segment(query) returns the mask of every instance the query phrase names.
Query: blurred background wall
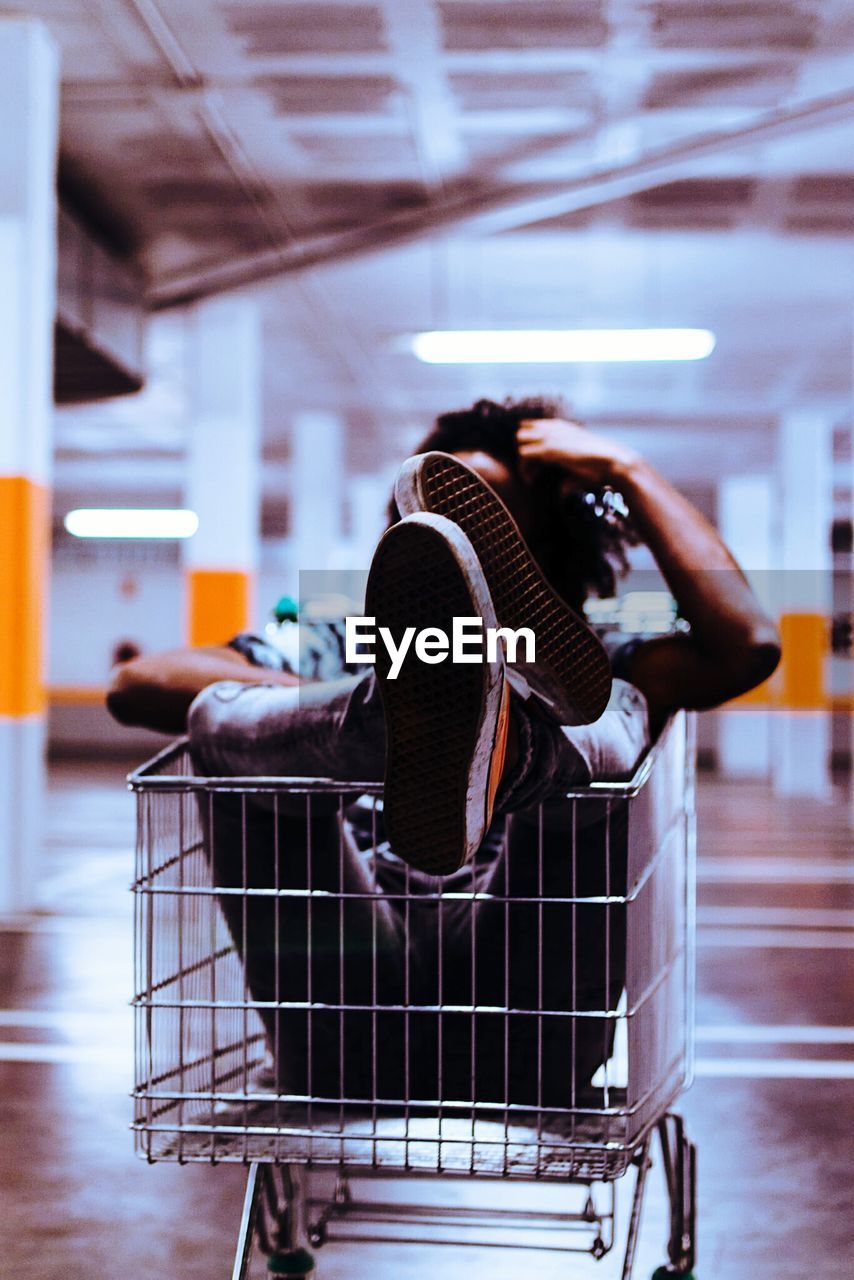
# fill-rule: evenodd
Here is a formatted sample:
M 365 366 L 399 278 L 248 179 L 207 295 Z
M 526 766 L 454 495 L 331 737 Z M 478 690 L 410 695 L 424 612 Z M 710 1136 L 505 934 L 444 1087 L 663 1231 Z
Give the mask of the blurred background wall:
M 0 252 L 3 268 L 0 474 L 53 497 L 49 585 L 37 516 L 22 516 L 19 498 L 5 497 L 8 563 L 32 566 L 5 592 L 2 650 L 7 656 L 6 747 L 24 786 L 37 796 L 42 723 L 54 753 L 140 754 L 153 739 L 112 725 L 101 705 L 117 652 L 221 641 L 243 626 L 264 627 L 279 596 L 298 592 L 298 569 L 366 566 L 397 467 L 438 413 L 485 396 L 559 395 L 581 420 L 639 448 L 715 520 L 784 623 L 784 668 L 748 700 L 702 719 L 702 763 L 729 776 L 762 777 L 783 793 L 821 795 L 851 768 L 851 511 L 854 252 L 854 13 L 844 0 L 681 4 L 678 0 L 379 0 L 375 3 L 224 3 L 208 0 L 23 0 L 0 8 Z M 429 331 L 676 328 L 711 330 L 715 348 L 705 360 L 428 364 L 415 357 L 411 337 Z M 69 512 L 83 508 L 189 508 L 199 515 L 199 531 L 189 540 L 79 539 L 64 527 Z M 642 550 L 625 590 L 660 590 Z M 0 837 L 13 863 L 26 840 L 7 814 Z

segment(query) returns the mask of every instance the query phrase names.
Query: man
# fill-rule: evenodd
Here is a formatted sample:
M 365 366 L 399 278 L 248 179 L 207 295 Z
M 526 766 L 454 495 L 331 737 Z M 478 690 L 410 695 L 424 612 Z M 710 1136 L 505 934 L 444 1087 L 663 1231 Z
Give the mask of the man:
M 239 830 L 233 804 L 221 799 L 209 844 L 217 885 L 304 885 L 350 895 L 342 920 L 311 921 L 301 905 L 250 901 L 245 911 L 227 894 L 221 902 L 246 963 L 252 995 L 261 1002 L 319 1000 L 349 1004 L 399 1009 L 415 1000 L 421 1014 L 384 1013 L 383 1054 L 361 1062 L 343 1049 L 369 1033 L 361 1017 L 317 1019 L 312 1032 L 290 1013 L 265 1018 L 281 1086 L 296 1094 L 436 1097 L 436 1082 L 411 1071 L 413 1035 L 420 1062 L 440 1063 L 446 1096 L 565 1105 L 608 1053 L 607 1037 L 569 1019 L 552 1018 L 534 1056 L 535 1011 L 614 1009 L 623 984 L 624 954 L 620 928 L 604 928 L 596 910 L 583 913 L 568 944 L 567 907 L 546 908 L 536 939 L 526 899 L 569 896 L 559 812 L 535 858 L 531 810 L 592 779 L 625 777 L 673 710 L 716 706 L 770 676 L 779 659 L 779 639 L 731 555 L 709 523 L 641 457 L 561 417 L 543 401 L 503 406 L 481 401 L 463 413 L 445 415 L 397 480 L 395 520 L 376 549 L 365 608 L 399 645 L 406 627 L 449 633 L 455 617 L 479 616 L 486 626 L 531 626 L 537 640 L 535 663 L 513 668 L 500 653 L 477 665 L 407 661 L 395 679 L 381 649 L 369 675 L 303 687 L 255 638 L 240 637 L 224 648 L 141 658 L 118 669 L 107 701 L 122 722 L 189 733 L 199 767 L 209 774 L 307 776 L 368 780 L 385 776 L 384 819 L 387 838 L 364 860 L 334 815 L 317 806 L 310 819 L 251 807 L 248 832 Z M 605 653 L 577 614 L 590 588 L 608 595 L 630 535 L 648 544 L 691 630 Z M 456 1004 L 516 1009 L 511 1027 L 481 1016 L 476 1039 L 466 1019 L 437 1019 L 426 1011 L 443 1004 L 442 974 L 457 975 Z M 613 865 L 588 856 L 581 892 L 595 896 L 602 875 L 619 894 L 625 859 L 612 850 Z M 464 884 L 484 897 L 436 914 L 437 894 Z M 621 493 L 632 528 L 606 517 L 604 494 Z M 347 972 L 323 955 L 337 927 L 341 933 Z M 507 955 L 519 937 L 529 940 L 508 972 Z

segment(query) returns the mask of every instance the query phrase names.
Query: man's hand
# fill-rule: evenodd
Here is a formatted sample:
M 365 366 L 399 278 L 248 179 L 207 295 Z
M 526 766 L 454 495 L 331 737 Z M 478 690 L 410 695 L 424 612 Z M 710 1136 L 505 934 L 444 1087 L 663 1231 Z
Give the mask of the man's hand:
M 675 708 L 712 708 L 758 685 L 773 672 L 780 658 L 780 640 L 776 628 L 759 604 L 741 570 L 712 525 L 682 495 L 637 454 L 566 419 L 540 419 L 522 421 L 516 436 L 524 466 L 555 465 L 577 484 L 594 489 L 609 485 L 623 493 L 636 531 L 649 547 L 692 633 L 656 638 L 636 648 L 630 660 L 628 678 L 646 695 L 653 729 L 657 729 Z
M 595 488 L 607 485 L 618 485 L 621 478 L 637 459 L 633 451 L 588 430 L 578 422 L 562 419 L 530 419 L 520 424 L 517 434 L 520 456 L 526 468 L 539 464 L 558 466 L 575 480 Z
M 301 682 L 297 675 L 250 664 L 244 656 L 227 646 L 206 648 L 184 649 L 143 656 L 116 667 L 112 673 L 106 699 L 108 710 L 119 723 L 129 726 L 140 726 L 168 734 L 185 733 L 187 712 L 194 698 L 209 685 L 225 679 L 242 683 L 295 685 Z

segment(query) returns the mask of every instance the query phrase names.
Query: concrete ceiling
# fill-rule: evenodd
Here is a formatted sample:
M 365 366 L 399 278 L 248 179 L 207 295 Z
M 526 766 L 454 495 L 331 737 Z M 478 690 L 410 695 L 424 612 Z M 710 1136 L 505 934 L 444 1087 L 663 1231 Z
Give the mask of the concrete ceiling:
M 254 280 L 266 317 L 265 436 L 270 490 L 286 487 L 289 418 L 301 406 L 339 409 L 351 423 L 349 469 L 362 472 L 409 446 L 435 412 L 483 394 L 563 392 L 581 415 L 634 435 L 678 476 L 697 479 L 770 464 L 776 415 L 806 402 L 844 416 L 851 394 L 854 266 L 854 10 L 848 0 L 383 0 L 373 4 L 155 0 L 18 0 L 13 9 L 43 16 L 63 48 L 62 161 L 64 182 L 144 271 L 156 307 Z M 66 490 L 165 492 L 181 484 L 180 320 L 167 310 L 151 336 L 154 377 L 143 397 L 59 415 L 58 482 Z M 503 369 L 423 366 L 397 348 L 400 335 L 425 327 L 636 325 L 707 325 L 718 334 L 718 350 L 702 365 Z

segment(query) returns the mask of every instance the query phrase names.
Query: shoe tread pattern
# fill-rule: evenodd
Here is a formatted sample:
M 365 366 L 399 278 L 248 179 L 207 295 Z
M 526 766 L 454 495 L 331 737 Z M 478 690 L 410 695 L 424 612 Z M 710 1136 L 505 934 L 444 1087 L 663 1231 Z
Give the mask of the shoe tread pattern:
M 452 664 L 449 657 L 435 666 L 421 662 L 410 648 L 397 679 L 388 680 L 390 661 L 384 645 L 376 644 L 376 672 L 385 709 L 387 735 L 384 798 L 384 827 L 394 853 L 416 869 L 435 875 L 447 875 L 464 863 L 467 794 L 471 763 L 483 710 L 486 666 Z M 439 627 L 450 637 L 453 617 L 477 613 L 460 568 L 439 535 L 430 530 L 401 524 L 389 531 L 375 552 L 367 589 L 366 610 L 378 627 L 389 627 L 398 644 L 405 627 Z
M 480 561 L 501 625 L 532 627 L 536 637 L 538 663 L 546 666 L 588 722 L 598 719 L 607 704 L 611 689 L 611 672 L 608 657 L 598 638 L 546 582 L 505 505 L 480 477 L 452 456 L 437 453 L 426 456 L 421 473 L 426 509 L 456 522 L 469 538 Z

